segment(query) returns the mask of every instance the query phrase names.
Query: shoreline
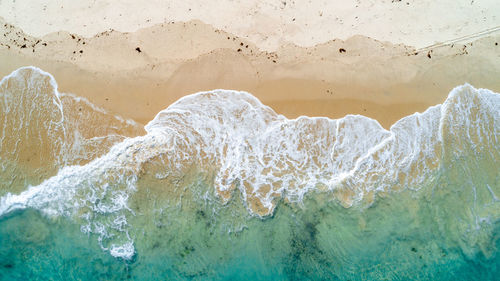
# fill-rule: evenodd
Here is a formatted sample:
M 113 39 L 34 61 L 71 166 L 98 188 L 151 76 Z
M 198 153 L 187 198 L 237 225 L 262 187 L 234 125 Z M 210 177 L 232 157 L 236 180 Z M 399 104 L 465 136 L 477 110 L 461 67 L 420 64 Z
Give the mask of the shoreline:
M 55 76 L 60 91 L 81 96 L 112 113 L 146 124 L 159 112 L 183 96 L 202 91 L 225 89 L 249 92 L 278 113 L 292 119 L 302 115 L 340 118 L 348 114 L 359 114 L 375 119 L 387 129 L 399 119 L 443 102 L 454 87 L 468 83 L 477 88 L 486 88 L 500 93 L 500 57 L 497 53 L 500 34 L 493 34 L 463 45 L 444 45 L 419 53 L 412 47 L 384 42 L 361 36 L 355 36 L 347 40 L 334 40 L 308 48 L 285 44 L 274 52 L 263 51 L 245 40 L 197 21 L 186 23 L 176 23 L 151 27 L 131 33 L 112 31 L 90 38 L 84 38 L 63 31 L 40 38 L 31 37 L 12 25 L 2 24 L 0 31 L 7 35 L 0 39 L 0 75 L 4 77 L 19 67 L 33 65 Z M 193 40 L 185 40 L 184 34 L 192 34 Z
M 410 279 L 421 280 L 496 280 L 500 274 L 500 13 L 500 0 L 463 1 L 341 0 L 334 1 L 196 0 L 58 0 L 0 0 L 0 280 L 38 279 L 169 280 L 374 280 Z

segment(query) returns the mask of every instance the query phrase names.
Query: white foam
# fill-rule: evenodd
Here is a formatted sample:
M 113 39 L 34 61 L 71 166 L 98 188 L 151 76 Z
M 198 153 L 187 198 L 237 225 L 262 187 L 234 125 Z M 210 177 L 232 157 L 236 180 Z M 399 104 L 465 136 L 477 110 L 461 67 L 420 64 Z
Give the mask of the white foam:
M 120 258 L 126 259 L 130 259 L 135 255 L 135 251 L 134 247 L 133 242 L 128 242 L 126 243 L 118 246 L 114 244 L 111 245 L 110 250 L 110 254 L 115 257 Z
M 351 115 L 336 120 L 320 117 L 301 117 L 291 120 L 279 115 L 247 92 L 220 90 L 199 93 L 184 97 L 161 112 L 145 127 L 147 134 L 141 137 L 129 138 L 114 145 L 108 153 L 82 166 L 66 166 L 57 175 L 17 195 L 8 194 L 0 199 L 0 216 L 16 209 L 35 208 L 49 215 L 78 216 L 85 221 L 81 231 L 96 233 L 101 246 L 114 256 L 129 259 L 134 253 L 133 238 L 129 237 L 127 217 L 135 215 L 128 205 L 128 201 L 137 189 L 136 184 L 144 164 L 158 157 L 163 159 L 156 175 L 157 178 L 179 177 L 184 166 L 196 165 L 201 167 L 200 173 L 216 172 L 213 185 L 224 203 L 230 199 L 228 191 L 239 189 L 247 203 L 249 211 L 258 215 L 271 214 L 276 206 L 276 199 L 283 197 L 292 202 L 300 202 L 310 190 L 331 191 L 348 190 L 345 196 L 337 198 L 346 207 L 362 201 L 367 195 L 382 191 L 389 192 L 394 189 L 417 189 L 426 181 L 433 170 L 439 167 L 444 149 L 442 143 L 450 140 L 457 124 L 471 136 L 467 142 L 476 145 L 489 145 L 491 149 L 499 149 L 498 139 L 500 96 L 487 90 L 477 90 L 468 84 L 454 89 L 444 104 L 431 107 L 423 113 L 416 113 L 399 120 L 387 131 L 377 121 L 363 116 Z M 478 130 L 477 137 L 470 135 Z
M 126 135 L 136 135 L 143 132 L 141 127 L 136 123 L 108 113 L 85 99 L 76 97 L 70 94 L 59 93 L 56 81 L 50 74 L 35 67 L 23 67 L 3 78 L 0 83 L 0 161 L 2 169 L 0 172 L 0 189 L 7 189 L 11 186 L 39 183 L 41 179 L 54 175 L 58 169 L 65 166 L 85 163 L 108 151 L 112 144 L 123 140 Z M 19 168 L 15 163 L 24 161 L 29 162 L 31 170 Z

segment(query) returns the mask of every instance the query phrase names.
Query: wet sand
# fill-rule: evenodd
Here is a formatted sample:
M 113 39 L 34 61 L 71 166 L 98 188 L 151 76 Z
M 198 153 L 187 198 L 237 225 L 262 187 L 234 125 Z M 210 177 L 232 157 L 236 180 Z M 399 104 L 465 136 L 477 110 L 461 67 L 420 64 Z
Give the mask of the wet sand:
M 334 40 L 311 47 L 301 47 L 291 44 L 284 45 L 272 52 L 262 50 L 251 42 L 198 21 L 158 24 L 130 33 L 114 31 L 104 32 L 88 38 L 66 32 L 53 33 L 40 38 L 34 37 L 7 23 L 1 24 L 0 53 L 0 75 L 4 76 L 21 66 L 34 65 L 54 75 L 62 92 L 69 92 L 86 98 L 109 111 L 145 124 L 160 111 L 184 95 L 218 88 L 248 91 L 279 113 L 291 118 L 303 115 L 339 118 L 349 114 L 360 114 L 376 119 L 386 128 L 402 117 L 443 102 L 452 88 L 468 82 L 476 87 L 500 91 L 500 45 L 500 32 L 492 32 L 478 39 L 453 42 L 422 49 L 380 41 L 362 36 L 355 36 L 346 40 Z

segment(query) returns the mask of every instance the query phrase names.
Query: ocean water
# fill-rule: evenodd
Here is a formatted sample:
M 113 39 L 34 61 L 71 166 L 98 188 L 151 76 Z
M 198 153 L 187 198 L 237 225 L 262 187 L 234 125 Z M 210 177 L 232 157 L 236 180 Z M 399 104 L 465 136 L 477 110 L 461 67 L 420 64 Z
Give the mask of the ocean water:
M 182 98 L 161 112 L 144 127 L 132 121 L 110 114 L 86 100 L 57 90 L 57 83 L 50 74 L 31 66 L 14 71 L 0 82 L 0 280 L 499 280 L 500 266 L 500 95 L 485 89 L 477 89 L 468 84 L 456 87 L 442 104 L 403 118 L 386 131 L 376 120 L 353 114 L 337 120 L 319 117 L 302 117 L 292 120 L 277 114 L 249 93 L 225 90 L 198 93 Z

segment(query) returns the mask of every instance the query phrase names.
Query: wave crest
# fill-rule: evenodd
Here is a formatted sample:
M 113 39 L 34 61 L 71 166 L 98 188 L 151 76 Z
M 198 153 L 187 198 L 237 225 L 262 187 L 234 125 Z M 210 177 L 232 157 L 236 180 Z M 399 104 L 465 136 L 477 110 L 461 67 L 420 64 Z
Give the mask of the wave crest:
M 34 168 L 34 175 L 49 175 L 57 168 L 62 168 L 58 173 L 39 184 L 35 181 L 19 184 L 28 189 L 16 195 L 9 193 L 0 198 L 0 215 L 22 208 L 36 208 L 50 215 L 66 215 L 81 221 L 83 232 L 97 233 L 101 246 L 115 256 L 130 259 L 135 252 L 128 222 L 137 212 L 127 203 L 138 191 L 138 184 L 149 170 L 155 170 L 155 177 L 150 185 L 158 192 L 180 196 L 193 178 L 187 177 L 187 171 L 195 169 L 213 189 L 223 204 L 229 202 L 239 191 L 249 212 L 260 217 L 272 214 L 279 200 L 300 203 L 309 191 L 326 192 L 346 208 L 355 205 L 368 206 L 374 202 L 375 195 L 402 190 L 419 190 L 425 182 L 432 181 L 436 170 L 452 158 L 479 150 L 491 150 L 491 161 L 499 161 L 499 145 L 498 141 L 500 96 L 488 90 L 477 90 L 468 84 L 455 88 L 443 105 L 434 106 L 423 112 L 405 117 L 386 130 L 375 120 L 360 115 L 350 115 L 336 120 L 320 117 L 301 117 L 291 120 L 279 115 L 247 92 L 217 90 L 186 96 L 159 113 L 145 128 L 146 135 L 127 139 L 121 132 L 108 129 L 118 125 L 136 133 L 135 124 L 119 118 L 110 118 L 104 111 L 95 122 L 105 119 L 115 125 L 93 131 L 75 116 L 76 110 L 62 110 L 82 102 L 77 97 L 59 94 L 53 77 L 33 67 L 16 71 L 3 81 L 1 85 L 3 131 L 0 148 L 2 166 L 22 160 L 21 153 L 34 150 L 28 144 L 36 137 L 43 138 L 36 149 L 49 153 L 51 157 L 41 157 L 38 169 L 48 169 L 44 174 Z M 14 97 L 20 96 L 25 103 L 15 107 Z M 87 117 L 99 112 L 88 103 L 84 102 L 91 112 Z M 6 172 L 1 177 L 16 175 L 18 170 Z M 6 146 L 18 147 L 9 155 Z M 21 146 L 12 140 L 21 138 Z M 493 195 L 500 188 L 494 185 Z M 181 184 L 184 188 L 174 192 Z M 108 153 L 102 153 L 112 145 Z

